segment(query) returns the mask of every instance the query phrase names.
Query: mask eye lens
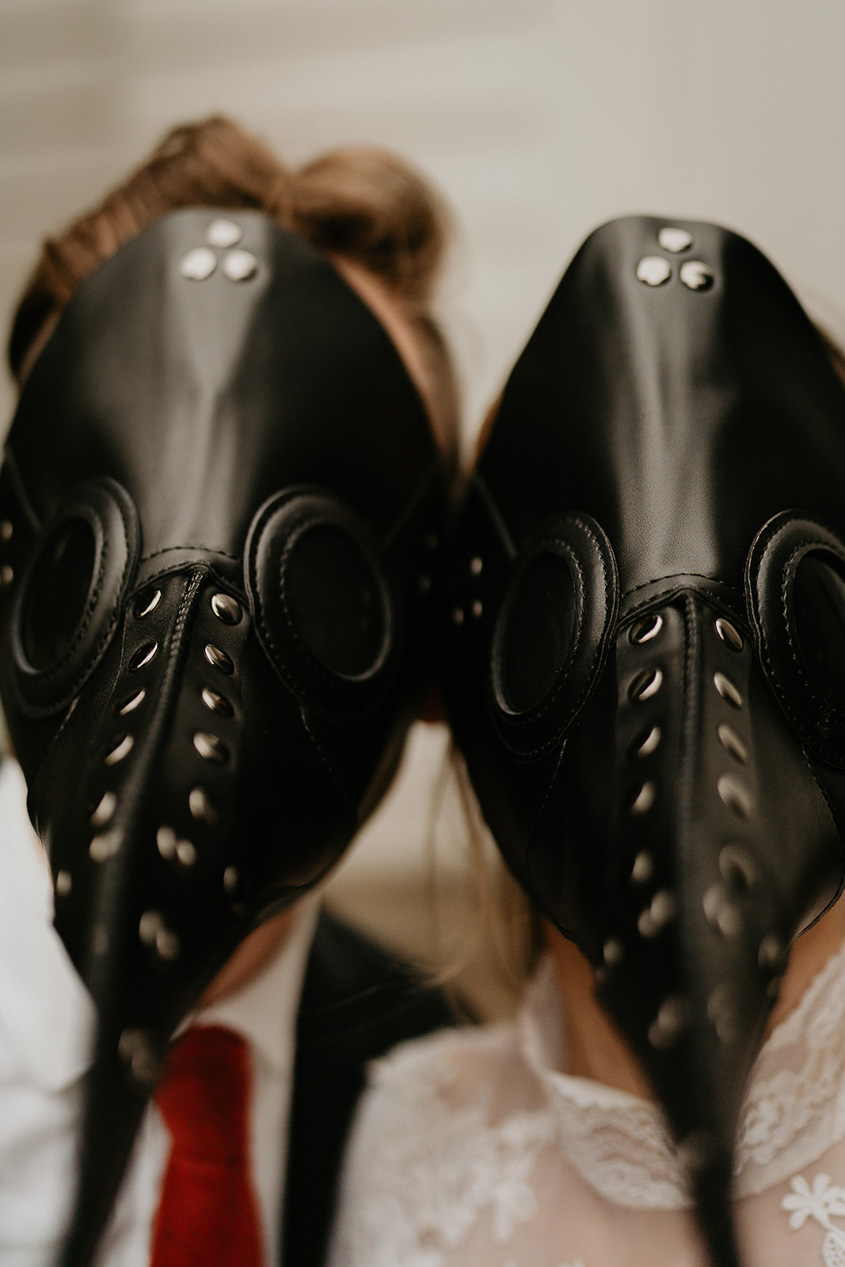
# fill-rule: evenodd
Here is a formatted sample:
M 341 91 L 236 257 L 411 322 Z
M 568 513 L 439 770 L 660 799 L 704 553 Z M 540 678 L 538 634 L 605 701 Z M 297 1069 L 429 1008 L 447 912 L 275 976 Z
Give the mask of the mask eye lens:
M 577 607 L 575 588 L 570 570 L 564 559 L 552 554 L 543 554 L 531 560 L 514 581 L 512 592 L 504 607 L 499 637 L 499 685 L 504 704 L 511 713 L 524 713 L 539 704 L 551 689 L 569 657 L 575 627 Z
M 331 525 L 317 525 L 302 533 L 289 555 L 283 574 L 283 594 L 292 622 L 313 655 L 330 671 L 347 678 L 359 678 L 374 671 L 386 653 L 388 638 L 388 615 L 383 590 L 374 566 L 361 546 L 347 533 Z
M 87 608 L 96 561 L 96 545 L 93 529 L 87 521 L 78 518 L 63 522 L 45 543 L 30 575 L 21 615 L 21 634 L 23 650 L 32 668 L 39 671 L 49 669 L 67 654 Z
M 801 654 L 808 672 L 819 689 L 829 696 L 845 704 L 845 578 L 835 566 L 809 553 L 799 563 L 795 573 L 793 594 L 795 629 Z

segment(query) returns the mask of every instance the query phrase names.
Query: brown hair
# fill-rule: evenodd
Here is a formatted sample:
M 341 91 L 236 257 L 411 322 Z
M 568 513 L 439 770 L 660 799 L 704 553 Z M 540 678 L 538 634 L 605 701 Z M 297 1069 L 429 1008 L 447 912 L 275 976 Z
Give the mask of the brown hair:
M 408 317 L 419 338 L 434 424 L 449 455 L 457 458 L 457 394 L 451 360 L 429 307 L 446 243 L 448 219 L 443 204 L 424 179 L 400 158 L 375 148 L 351 147 L 334 150 L 294 170 L 283 165 L 266 146 L 225 117 L 215 115 L 201 122 L 175 127 L 156 147 L 148 159 L 94 208 L 74 221 L 61 235 L 47 240 L 14 314 L 8 346 L 9 365 L 20 385 L 36 352 L 77 287 L 99 264 L 155 220 L 178 208 L 196 206 L 260 210 L 323 250 L 358 264 L 379 279 Z

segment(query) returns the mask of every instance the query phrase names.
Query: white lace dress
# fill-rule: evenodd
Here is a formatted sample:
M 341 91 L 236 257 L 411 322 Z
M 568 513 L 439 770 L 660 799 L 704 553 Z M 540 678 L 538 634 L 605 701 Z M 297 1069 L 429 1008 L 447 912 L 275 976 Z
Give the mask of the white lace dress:
M 445 1033 L 403 1045 L 373 1067 L 370 1090 L 362 1103 L 349 1151 L 329 1267 L 705 1267 L 689 1217 L 689 1195 L 660 1115 L 652 1105 L 624 1092 L 554 1071 L 554 1054 L 564 1050 L 553 970 L 546 962 L 534 982 L 517 1023 Z M 755 1065 L 740 1125 L 736 1157 L 736 1211 L 747 1267 L 845 1267 L 845 946 L 812 982 L 799 1005 L 769 1037 Z

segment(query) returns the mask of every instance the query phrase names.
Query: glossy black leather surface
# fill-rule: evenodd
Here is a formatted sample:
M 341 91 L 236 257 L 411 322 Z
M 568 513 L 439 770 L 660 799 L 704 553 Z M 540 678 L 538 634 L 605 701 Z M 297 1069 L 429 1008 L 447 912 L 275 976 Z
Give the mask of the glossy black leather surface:
M 323 255 L 256 213 L 225 214 L 253 261 L 243 280 L 229 279 L 224 249 L 211 252 L 214 268 L 202 281 L 182 275 L 188 253 L 204 246 L 214 210 L 170 215 L 131 241 L 81 285 L 25 383 L 0 476 L 0 688 L 13 742 L 28 781 L 30 814 L 47 848 L 56 882 L 56 925 L 98 1006 L 96 1056 L 87 1091 L 79 1201 L 64 1263 L 87 1263 L 109 1210 L 169 1036 L 235 947 L 256 924 L 309 889 L 336 861 L 389 782 L 429 668 L 428 582 L 445 507 L 443 467 L 421 400 L 383 327 Z M 52 620 L 65 551 L 76 572 L 90 556 L 92 572 L 81 618 L 60 637 L 41 636 L 38 621 Z M 364 623 L 353 638 L 341 637 L 345 619 Z M 67 601 L 80 604 L 80 579 L 74 575 Z M 359 579 L 344 587 L 336 583 L 345 570 Z
M 795 622 L 813 623 L 814 594 L 795 603 L 795 574 L 801 558 L 811 557 L 845 575 L 845 395 L 820 338 L 778 273 L 749 242 L 715 225 L 634 216 L 599 228 L 577 253 L 509 379 L 458 523 L 444 593 L 444 671 L 448 709 L 485 816 L 508 863 L 537 906 L 596 964 L 599 996 L 648 1071 L 687 1160 L 714 1263 L 738 1263 L 729 1216 L 730 1153 L 743 1086 L 774 999 L 791 941 L 839 892 L 843 874 L 843 698 L 803 661 Z M 516 616 L 522 575 L 532 558 L 552 555 L 567 560 L 572 617 L 564 623 L 551 578 L 546 605 L 533 593 L 530 620 Z M 503 650 L 518 639 L 525 655 L 548 665 L 547 689 L 517 711 L 502 696 Z M 688 232 L 692 245 L 678 254 L 659 247 L 659 231 L 668 224 Z M 683 263 L 701 261 L 709 286 L 693 291 L 680 278 Z M 650 256 L 669 279 L 651 287 L 637 277 Z

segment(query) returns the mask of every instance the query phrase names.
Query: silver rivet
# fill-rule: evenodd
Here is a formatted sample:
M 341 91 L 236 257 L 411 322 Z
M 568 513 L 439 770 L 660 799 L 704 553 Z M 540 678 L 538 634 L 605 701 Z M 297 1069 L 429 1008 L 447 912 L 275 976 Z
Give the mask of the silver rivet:
M 154 944 L 157 934 L 164 922 L 162 916 L 159 912 L 151 911 L 147 911 L 142 914 L 139 924 L 139 932 L 140 940 L 146 945 L 150 945 Z
M 55 881 L 55 892 L 58 897 L 65 897 L 71 892 L 72 886 L 72 877 L 70 872 L 66 870 L 60 870 L 57 874 Z
M 648 812 L 654 803 L 656 795 L 656 787 L 653 781 L 646 781 L 642 786 L 639 791 L 631 806 L 631 814 L 635 816 L 640 816 Z
M 160 1070 L 160 1063 L 154 1053 L 150 1037 L 147 1032 L 141 1029 L 126 1029 L 121 1033 L 118 1045 L 118 1053 L 133 1081 L 145 1089 L 150 1089 L 156 1084 Z
M 719 795 L 726 807 L 742 818 L 747 818 L 751 815 L 753 804 L 751 797 L 744 785 L 731 775 L 721 775 L 716 783 Z
M 722 935 L 727 939 L 732 939 L 738 937 L 742 931 L 743 924 L 742 913 L 734 903 L 726 903 L 720 910 L 717 919 L 717 925 Z
M 426 595 L 431 591 L 432 581 L 430 574 L 423 573 L 418 579 L 417 586 L 419 594 Z
M 183 257 L 180 263 L 180 273 L 186 280 L 201 281 L 211 276 L 215 269 L 217 261 L 214 252 L 207 247 L 197 247 L 187 252 Z
M 649 731 L 643 740 L 638 743 L 635 749 L 636 756 L 642 758 L 652 755 L 656 750 L 661 742 L 662 732 L 660 726 L 654 726 Z
M 721 640 L 734 651 L 742 651 L 744 644 L 743 637 L 733 624 L 724 618 L 720 617 L 715 620 L 716 631 Z
M 649 909 L 644 909 L 638 917 L 637 925 L 640 935 L 645 938 L 652 938 L 656 936 L 660 930 L 653 920 Z
M 192 817 L 197 821 L 212 826 L 217 822 L 218 816 L 217 812 L 206 792 L 202 787 L 197 786 L 190 791 L 189 798 L 189 807 Z
M 636 857 L 634 861 L 631 873 L 631 880 L 638 885 L 647 882 L 651 877 L 653 873 L 653 860 L 651 855 L 646 851 L 641 851 Z
M 631 643 L 637 645 L 646 643 L 656 637 L 662 629 L 664 622 L 663 616 L 658 613 L 653 613 L 640 618 L 634 622 L 629 631 L 629 639 Z
M 104 758 L 104 763 L 108 766 L 116 765 L 124 759 L 132 749 L 134 745 L 134 737 L 127 734 L 120 739 Z
M 122 838 L 117 830 L 97 835 L 92 840 L 89 846 L 89 855 L 94 862 L 104 862 L 115 855 L 119 850 Z
M 658 929 L 665 926 L 672 921 L 676 913 L 677 906 L 674 896 L 666 890 L 662 890 L 654 895 L 649 909 L 652 920 Z
M 636 271 L 636 276 L 639 281 L 651 287 L 657 287 L 668 281 L 671 276 L 671 267 L 665 259 L 659 256 L 646 256 L 639 261 Z
M 229 866 L 225 868 L 223 875 L 223 884 L 225 892 L 230 896 L 234 895 L 237 892 L 239 884 L 239 874 L 238 869 L 234 866 Z
M 199 731 L 193 735 L 193 743 L 196 751 L 206 760 L 224 764 L 228 759 L 229 755 L 228 750 L 220 737 L 212 733 Z
M 222 268 L 225 275 L 230 281 L 239 282 L 251 279 L 257 272 L 258 262 L 254 254 L 241 248 L 237 248 L 227 252 L 223 259 Z
M 203 702 L 208 709 L 223 716 L 231 717 L 234 712 L 233 706 L 225 696 L 208 688 L 203 688 L 201 694 Z
M 748 760 L 748 749 L 743 741 L 727 723 L 720 723 L 717 728 L 717 735 L 724 749 L 733 757 L 742 764 L 746 764 Z
M 479 556 L 474 556 L 470 561 L 470 571 L 471 575 L 476 576 L 480 575 L 483 569 L 483 559 Z
M 176 847 L 178 839 L 175 831 L 170 826 L 163 826 L 158 829 L 156 836 L 156 841 L 158 850 L 161 856 L 169 861 L 175 859 L 176 855 Z
M 195 846 L 189 840 L 179 839 L 176 844 L 176 857 L 178 862 L 185 867 L 192 867 L 195 863 L 197 859 L 197 852 Z
M 477 619 L 481 617 L 483 610 L 483 606 L 480 600 L 477 599 L 473 601 L 471 610 L 473 617 Z
M 464 612 L 460 607 L 453 609 L 452 616 L 453 623 L 458 626 L 462 625 L 465 619 Z
M 154 641 L 143 646 L 136 651 L 130 660 L 129 667 L 130 671 L 134 672 L 144 667 L 150 663 L 156 655 L 158 648 L 158 644 Z
M 629 698 L 634 702 L 641 702 L 654 697 L 660 690 L 663 680 L 663 672 L 658 668 L 643 671 L 636 676 L 630 685 L 628 692 Z
M 146 692 L 143 688 L 129 697 L 121 704 L 117 710 L 118 715 L 125 716 L 138 708 L 145 698 Z
M 206 231 L 206 240 L 209 245 L 221 249 L 225 249 L 235 246 L 241 239 L 243 235 L 243 230 L 238 224 L 228 219 L 218 218 L 211 222 Z
M 716 1031 L 717 1036 L 722 1043 L 734 1043 L 739 1036 L 740 1018 L 739 1011 L 730 989 L 723 984 L 714 988 L 707 1001 L 707 1014 Z
M 211 607 L 214 614 L 219 620 L 228 625 L 235 625 L 239 623 L 243 614 L 241 605 L 236 599 L 225 593 L 217 593 L 211 597 Z
M 117 797 L 115 793 L 111 791 L 106 791 L 98 804 L 91 817 L 91 822 L 92 826 L 98 829 L 106 826 L 113 816 L 117 805 Z
M 161 960 L 168 962 L 174 961 L 181 954 L 181 945 L 178 935 L 169 928 L 164 927 L 156 934 L 154 949 Z
M 716 926 L 724 937 L 730 939 L 739 935 L 742 929 L 742 914 L 739 908 L 731 899 L 727 891 L 722 884 L 717 883 L 709 887 L 704 894 L 702 902 L 705 916 L 710 923 Z
M 747 892 L 752 888 L 757 879 L 757 869 L 753 860 L 746 850 L 737 845 L 729 844 L 722 848 L 719 858 L 719 866 L 723 879 L 736 890 Z
M 9 565 L 4 565 L 0 570 L 0 587 L 6 588 L 10 586 L 14 579 L 14 569 Z
M 615 966 L 622 962 L 624 958 L 624 948 L 622 942 L 615 938 L 606 940 L 603 947 L 603 955 L 604 963 L 609 967 Z
M 707 291 L 714 285 L 715 275 L 712 269 L 706 264 L 701 261 L 695 261 L 689 260 L 681 265 L 679 276 L 682 283 L 692 291 Z
M 650 1043 L 658 1049 L 664 1049 L 673 1045 L 687 1026 L 689 1019 L 689 1007 L 687 1001 L 681 996 L 670 996 L 661 1004 L 655 1020 L 649 1028 L 648 1035 Z
M 743 706 L 743 698 L 739 691 L 732 681 L 720 672 L 716 672 L 713 679 L 715 687 L 722 698 L 729 704 L 738 709 Z
M 0 522 L 0 540 L 5 543 L 12 539 L 14 529 L 11 520 L 5 519 Z
M 676 227 L 665 226 L 660 229 L 658 235 L 658 242 L 661 248 L 671 253 L 680 253 L 690 248 L 693 243 L 692 235 L 686 230 Z
M 774 933 L 769 933 L 762 938 L 758 950 L 758 962 L 761 969 L 765 971 L 773 971 L 784 968 L 786 960 L 786 954 L 784 945 L 780 938 Z
M 161 589 L 155 589 L 141 594 L 136 601 L 134 609 L 134 614 L 136 618 L 140 619 L 145 617 L 157 608 L 161 600 L 162 594 Z
M 232 674 L 234 670 L 234 663 L 227 653 L 212 644 L 207 644 L 204 650 L 205 657 L 210 664 L 220 671 L 228 675 Z

